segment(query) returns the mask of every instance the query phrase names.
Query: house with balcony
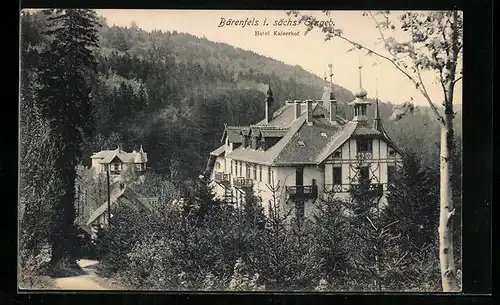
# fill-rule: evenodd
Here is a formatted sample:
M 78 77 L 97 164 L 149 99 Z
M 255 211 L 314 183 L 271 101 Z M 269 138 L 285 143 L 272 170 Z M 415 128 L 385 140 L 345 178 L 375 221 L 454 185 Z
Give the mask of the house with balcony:
M 148 159 L 147 157 L 147 153 L 143 151 L 142 145 L 141 144 L 139 151 L 134 151 L 130 153 L 123 151 L 119 145 L 116 150 L 103 150 L 94 154 L 90 157 L 92 161 L 91 168 L 95 175 L 109 171 L 111 181 L 114 182 L 123 180 L 124 173 L 129 172 L 129 173 L 141 176 L 145 173 Z
M 351 187 L 355 187 L 363 179 L 369 180 L 371 188 L 377 192 L 379 202 L 383 202 L 394 175 L 395 167 L 400 163 L 402 154 L 385 131 L 378 110 L 378 101 L 374 104 L 375 120 L 368 122 L 367 111 L 372 103 L 366 99 L 367 93 L 361 86 L 361 67 L 359 67 L 360 79 L 360 88 L 354 92 L 355 99 L 349 103 L 353 107 L 354 116 L 350 121 L 337 115 L 337 102 L 332 89 L 332 80 L 325 86 L 322 98 L 318 100 L 313 99 L 288 101 L 280 108 L 271 114 L 269 109 L 274 100 L 271 88 L 269 88 L 265 102 L 265 119 L 250 126 L 225 126 L 221 140 L 222 145 L 211 153 L 208 166 L 213 187 L 217 197 L 238 205 L 245 201 L 245 195 L 252 190 L 256 195 L 261 197 L 266 213 L 271 201 L 277 199 L 295 211 L 296 216 L 307 216 L 314 210 L 317 199 L 331 196 L 347 199 Z

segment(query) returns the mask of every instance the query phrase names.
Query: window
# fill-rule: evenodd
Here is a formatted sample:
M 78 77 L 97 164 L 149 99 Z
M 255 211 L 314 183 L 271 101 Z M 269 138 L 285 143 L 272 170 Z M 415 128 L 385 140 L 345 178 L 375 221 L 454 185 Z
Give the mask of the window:
M 366 105 L 362 105 L 360 108 L 361 113 L 359 114 L 363 115 L 366 115 L 366 111 L 367 107 Z
M 235 161 L 235 175 L 238 176 L 238 161 Z
M 394 184 L 394 180 L 395 166 L 393 165 L 388 165 L 387 170 L 387 178 L 388 184 Z
M 262 165 L 259 165 L 259 181 L 262 181 Z
M 216 169 L 219 170 L 221 166 L 220 167 L 220 162 L 217 161 L 216 164 Z
M 364 167 L 360 167 L 359 172 L 359 181 L 369 181 L 369 167 L 367 166 L 362 166 Z
M 140 163 L 138 164 L 136 164 L 136 166 L 137 170 L 141 171 L 142 169 L 142 164 Z
M 119 169 L 119 164 L 118 163 L 114 163 L 113 166 L 113 170 L 118 171 Z
M 230 171 L 232 176 L 233 172 L 233 163 L 232 159 L 230 163 L 231 166 Z
M 357 152 L 360 153 L 371 153 L 372 151 L 372 141 L 368 139 L 358 139 L 357 142 Z
M 257 180 L 257 165 L 255 164 L 253 164 L 253 179 L 256 180 Z
M 341 158 L 341 150 L 337 150 L 339 151 L 335 151 L 333 155 L 334 158 Z
M 239 164 L 239 171 L 241 176 L 243 176 L 242 163 L 244 163 L 240 161 Z
M 342 184 L 342 168 L 340 167 L 333 167 L 333 181 L 332 181 L 334 185 L 338 185 Z
M 268 183 L 271 184 L 272 176 L 272 174 L 271 167 L 268 167 Z

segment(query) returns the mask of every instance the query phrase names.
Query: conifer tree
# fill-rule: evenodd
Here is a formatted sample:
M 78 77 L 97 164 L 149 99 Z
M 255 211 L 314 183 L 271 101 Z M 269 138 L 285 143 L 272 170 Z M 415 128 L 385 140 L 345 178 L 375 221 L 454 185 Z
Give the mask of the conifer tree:
M 97 21 L 96 14 L 93 10 L 81 9 L 65 9 L 45 11 L 52 16 L 48 18 L 50 27 L 46 34 L 53 37 L 44 55 L 40 76 L 40 87 L 38 94 L 42 113 L 50 122 L 55 141 L 60 153 L 54 156 L 55 167 L 62 184 L 62 194 L 53 207 L 54 215 L 52 222 L 52 234 L 51 238 L 52 250 L 51 262 L 53 266 L 64 261 L 73 262 L 76 254 L 74 250 L 76 240 L 74 224 L 75 218 L 74 206 L 76 167 L 82 141 L 82 133 L 89 133 L 91 127 L 90 112 L 90 101 L 91 91 L 88 79 L 93 76 L 96 66 L 92 48 L 97 47 Z
M 422 167 L 420 160 L 414 152 L 407 152 L 404 156 L 401 168 L 396 172 L 394 185 L 389 185 L 388 204 L 387 208 L 385 212 L 386 216 L 394 221 L 399 220 L 397 227 L 403 236 L 401 241 L 405 248 L 409 250 L 413 250 L 422 246 L 427 243 L 433 243 L 436 237 L 439 220 L 439 177 L 430 169 Z

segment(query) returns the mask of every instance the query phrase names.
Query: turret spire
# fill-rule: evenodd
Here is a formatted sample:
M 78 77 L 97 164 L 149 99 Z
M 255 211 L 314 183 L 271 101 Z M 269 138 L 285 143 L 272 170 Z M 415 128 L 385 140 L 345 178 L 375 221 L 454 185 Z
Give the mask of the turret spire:
M 355 97 L 360 98 L 362 99 L 366 97 L 367 93 L 367 92 L 362 86 L 362 67 L 360 59 L 358 56 L 358 61 L 359 79 L 359 87 L 354 93 Z
M 359 73 L 359 88 L 353 92 L 355 97 L 354 101 L 349 104 L 353 107 L 354 113 L 353 121 L 363 122 L 365 125 L 367 122 L 367 107 L 372 103 L 366 99 L 367 92 L 362 86 L 362 75 L 361 71 L 362 67 L 360 60 L 358 65 Z
M 378 80 L 376 77 L 376 93 L 375 112 L 374 116 L 373 129 L 374 129 L 383 133 L 385 133 L 385 131 L 384 131 L 380 117 L 379 108 L 378 87 Z

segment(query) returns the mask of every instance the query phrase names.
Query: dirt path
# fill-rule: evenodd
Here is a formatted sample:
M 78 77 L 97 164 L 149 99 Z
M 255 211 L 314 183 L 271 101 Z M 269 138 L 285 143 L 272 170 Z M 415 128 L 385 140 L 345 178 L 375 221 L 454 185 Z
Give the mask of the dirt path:
M 85 260 L 81 260 L 77 262 L 83 269 L 87 274 L 77 276 L 61 278 L 56 278 L 55 282 L 58 288 L 62 290 L 111 290 L 108 288 L 106 288 L 97 283 L 95 279 L 98 277 L 94 272 L 91 267 L 92 267 L 98 264 L 98 261 Z

